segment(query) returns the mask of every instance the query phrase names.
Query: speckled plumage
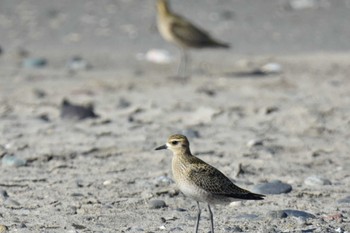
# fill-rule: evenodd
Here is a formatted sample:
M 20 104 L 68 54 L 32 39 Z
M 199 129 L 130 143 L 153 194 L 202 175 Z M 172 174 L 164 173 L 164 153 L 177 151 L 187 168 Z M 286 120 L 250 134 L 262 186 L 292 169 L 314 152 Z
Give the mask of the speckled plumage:
M 264 195 L 252 193 L 233 184 L 231 180 L 218 170 L 200 159 L 192 155 L 190 149 L 188 139 L 182 135 L 177 134 L 170 136 L 166 144 L 155 149 L 157 150 L 162 149 L 169 149 L 173 152 L 172 167 L 173 174 L 175 181 L 179 187 L 180 190 L 187 196 L 192 198 L 197 201 L 198 206 L 199 208 L 199 202 L 204 202 L 208 203 L 209 212 L 211 216 L 212 229 L 212 233 L 214 232 L 212 216 L 210 208 L 210 204 L 223 204 L 241 200 L 263 200 Z M 200 215 L 200 210 L 199 210 L 196 227 L 196 232 L 198 231 L 198 227 Z

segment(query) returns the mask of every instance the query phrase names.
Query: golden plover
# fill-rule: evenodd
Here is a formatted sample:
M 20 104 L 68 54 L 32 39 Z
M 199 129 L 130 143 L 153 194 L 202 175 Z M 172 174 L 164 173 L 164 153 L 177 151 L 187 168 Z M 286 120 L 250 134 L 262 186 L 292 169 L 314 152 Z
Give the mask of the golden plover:
M 157 0 L 157 9 L 158 15 L 157 19 L 158 29 L 163 38 L 168 41 L 178 46 L 181 50 L 181 59 L 177 70 L 177 74 L 179 74 L 182 64 L 184 65 L 184 70 L 186 69 L 187 57 L 186 49 L 191 48 L 201 48 L 216 47 L 227 48 L 231 47 L 228 44 L 217 41 L 214 39 L 205 31 L 196 26 L 183 17 L 174 13 L 171 11 L 167 0 Z
M 192 155 L 190 150 L 188 138 L 182 135 L 176 134 L 171 136 L 170 136 L 166 144 L 156 148 L 155 150 L 169 149 L 173 152 L 172 165 L 172 170 L 174 179 L 180 190 L 187 196 L 192 198 L 197 202 L 198 210 L 195 231 L 197 233 L 200 219 L 201 211 L 199 204 L 199 202 L 203 202 L 207 203 L 211 222 L 211 233 L 214 233 L 213 214 L 209 205 L 216 204 L 228 204 L 235 201 L 248 200 L 263 200 L 264 195 L 252 193 L 233 184 L 231 180 L 218 170 L 200 159 Z

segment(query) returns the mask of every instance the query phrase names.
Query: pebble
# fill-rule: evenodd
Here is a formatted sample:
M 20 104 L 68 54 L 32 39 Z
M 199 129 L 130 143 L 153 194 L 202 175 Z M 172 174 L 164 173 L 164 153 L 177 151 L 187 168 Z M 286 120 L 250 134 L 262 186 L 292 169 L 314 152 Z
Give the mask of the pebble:
M 0 233 L 4 233 L 7 232 L 8 229 L 7 226 L 0 224 Z
M 104 187 L 105 186 L 112 184 L 112 181 L 110 180 L 105 180 L 103 183 Z
M 168 186 L 173 183 L 175 182 L 169 177 L 167 176 L 160 176 L 156 178 L 155 181 L 155 182 L 158 187 L 161 186 Z
M 336 202 L 339 204 L 344 204 L 342 203 L 350 204 L 350 196 L 348 196 L 342 199 L 340 199 Z
M 176 207 L 176 211 L 182 212 L 186 212 L 187 210 L 183 208 L 178 207 L 177 209 Z
M 199 132 L 197 130 L 189 129 L 185 129 L 180 132 L 180 133 L 184 135 L 189 138 L 199 138 L 200 136 Z
M 152 49 L 148 51 L 147 52 L 144 56 L 144 57 L 147 61 L 159 64 L 167 64 L 171 63 L 173 59 L 169 52 L 167 50 L 157 49 Z
M 125 230 L 120 232 L 125 232 L 123 231 L 130 232 L 144 232 L 144 229 L 140 227 L 138 227 L 134 226 L 136 227 L 129 227 Z
M 165 202 L 162 200 L 154 199 L 156 200 L 151 200 L 149 203 L 149 208 L 152 209 L 158 209 L 163 208 L 167 206 Z
M 266 183 L 255 185 L 252 190 L 254 192 L 262 194 L 277 194 L 288 193 L 292 190 L 292 186 L 286 183 L 284 183 L 279 180 L 273 180 L 273 181 Z
M 0 197 L 4 202 L 9 196 L 6 190 L 0 189 Z
M 253 140 L 249 140 L 247 143 L 247 147 L 251 148 L 257 146 L 263 146 L 264 142 L 263 144 L 263 140 L 259 139 L 251 139 Z
M 117 108 L 123 109 L 131 106 L 131 102 L 126 99 L 122 97 L 122 98 L 119 99 L 117 104 Z
M 243 232 L 242 228 L 241 228 L 238 226 L 235 226 L 231 227 L 226 227 L 224 228 L 225 232 Z
M 274 74 L 282 72 L 282 67 L 279 63 L 275 63 L 271 62 L 272 63 L 268 63 L 260 67 L 259 69 L 262 73 L 267 74 Z
M 288 217 L 291 217 L 289 216 L 305 219 L 312 218 L 316 218 L 315 215 L 302 211 L 289 209 L 284 209 L 286 210 L 282 210 L 283 212 L 287 214 Z
M 33 91 L 34 95 L 38 98 L 43 98 L 47 96 L 47 94 L 45 90 L 39 89 L 34 89 Z
M 2 165 L 7 166 L 16 167 L 25 166 L 27 162 L 26 160 L 19 158 L 16 156 L 11 155 L 7 154 L 1 159 Z
M 77 120 L 81 120 L 89 118 L 96 118 L 99 116 L 94 113 L 93 105 L 85 106 L 83 106 L 71 104 L 68 100 L 64 99 L 61 105 L 61 110 L 60 117 L 63 119 Z
M 315 8 L 317 5 L 317 1 L 319 0 L 290 0 L 289 2 L 289 6 L 294 10 L 299 10 Z
M 170 232 L 183 232 L 183 229 L 182 228 L 177 226 L 177 227 L 172 228 L 171 227 Z
M 48 62 L 47 61 L 45 58 L 27 58 L 22 61 L 22 66 L 26 68 L 42 68 L 46 66 Z
M 85 60 L 82 57 L 78 56 L 74 56 L 67 61 L 67 66 L 68 70 L 73 71 L 87 70 L 91 68 L 92 66 Z
M 315 175 L 311 176 L 310 176 L 305 179 L 304 182 L 305 185 L 314 186 L 320 186 L 327 185 L 331 185 L 331 181 L 321 176 Z
M 268 212 L 268 216 L 275 219 L 285 218 L 288 217 L 287 213 L 286 213 L 282 210 L 278 210 L 276 211 L 272 211 Z

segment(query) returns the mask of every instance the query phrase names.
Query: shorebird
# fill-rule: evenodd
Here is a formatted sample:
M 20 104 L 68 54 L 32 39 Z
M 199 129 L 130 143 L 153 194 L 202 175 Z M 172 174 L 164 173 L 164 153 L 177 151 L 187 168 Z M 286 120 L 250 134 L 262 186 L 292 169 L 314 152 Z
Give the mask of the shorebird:
M 176 45 L 180 48 L 181 52 L 181 59 L 177 70 L 177 74 L 179 74 L 182 64 L 184 65 L 184 70 L 186 69 L 187 57 L 186 50 L 190 48 L 216 48 L 214 47 L 223 48 L 230 48 L 229 44 L 224 43 L 216 40 L 211 37 L 207 32 L 193 24 L 185 18 L 172 12 L 168 4 L 168 0 L 157 0 L 157 21 L 158 29 L 163 38 L 167 41 Z
M 203 202 L 207 203 L 211 224 L 211 233 L 214 233 L 214 229 L 213 214 L 210 205 L 217 204 L 228 204 L 235 201 L 250 200 L 263 200 L 264 195 L 252 193 L 235 185 L 232 181 L 217 169 L 191 154 L 188 140 L 185 135 L 177 134 L 170 136 L 166 144 L 158 147 L 155 150 L 169 149 L 173 152 L 172 167 L 173 176 L 175 181 L 182 193 L 196 201 L 198 209 L 197 218 L 195 228 L 195 233 L 199 232 L 198 231 L 199 224 L 201 213 L 199 202 Z

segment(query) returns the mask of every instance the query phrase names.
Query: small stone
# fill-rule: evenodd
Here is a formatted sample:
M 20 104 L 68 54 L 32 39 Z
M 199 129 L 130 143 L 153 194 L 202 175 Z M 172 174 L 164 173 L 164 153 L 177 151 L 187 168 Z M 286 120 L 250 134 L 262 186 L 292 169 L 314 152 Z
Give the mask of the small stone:
M 6 190 L 0 189 L 0 197 L 4 202 L 9 196 Z
M 82 225 L 73 223 L 72 225 L 75 229 L 80 230 L 87 228 L 86 227 Z
M 120 98 L 118 101 L 117 108 L 123 109 L 129 107 L 131 105 L 130 101 L 129 101 L 124 98 Z
M 252 190 L 254 192 L 262 194 L 277 194 L 288 193 L 292 190 L 292 186 L 286 183 L 284 183 L 278 180 L 274 180 L 268 183 L 267 183 L 255 185 Z
M 160 176 L 156 178 L 155 181 L 156 186 L 160 187 L 164 186 L 168 186 L 173 183 L 175 182 L 169 177 L 167 176 Z
M 7 232 L 8 229 L 7 226 L 0 224 L 0 233 L 4 233 Z
M 290 0 L 289 3 L 289 7 L 294 10 L 301 10 L 315 8 L 317 5 L 317 1 L 319 0 Z
M 231 227 L 226 227 L 224 228 L 225 232 L 243 232 L 242 228 L 241 228 L 238 226 L 235 226 Z
M 350 196 L 348 196 L 342 199 L 340 199 L 336 202 L 339 204 L 344 204 L 342 203 L 350 204 Z
M 156 200 L 151 200 L 149 203 L 149 208 L 152 209 L 158 209 L 163 208 L 167 206 L 165 202 L 163 200 L 159 200 L 155 199 Z
M 261 72 L 265 73 L 266 74 L 271 74 L 278 73 L 282 72 L 282 66 L 280 64 L 271 62 L 272 63 L 268 63 L 260 67 Z
M 184 230 L 182 228 L 177 226 L 177 227 L 172 228 L 171 227 L 170 232 L 181 232 Z
M 305 179 L 304 182 L 305 185 L 314 186 L 320 186 L 327 185 L 331 185 L 331 181 L 321 176 L 313 175 L 314 176 L 310 176 Z
M 280 210 L 276 211 L 272 211 L 268 212 L 268 216 L 275 219 L 286 218 L 288 216 L 283 210 Z
M 107 180 L 103 182 L 103 185 L 106 186 L 111 184 L 113 182 L 111 180 Z
M 199 138 L 200 136 L 199 132 L 195 130 L 191 129 L 185 129 L 180 132 L 180 133 L 184 135 L 189 138 Z
M 138 232 L 144 232 L 144 229 L 140 227 L 134 226 L 133 227 L 129 227 L 125 230 L 120 232 L 133 232 L 131 233 Z
M 187 210 L 183 208 L 178 207 L 177 209 L 176 207 L 176 211 L 182 212 L 186 212 Z
M 25 166 L 27 162 L 26 160 L 19 158 L 16 156 L 11 155 L 7 154 L 1 159 L 2 165 L 7 166 L 16 167 Z
M 47 65 L 47 60 L 44 58 L 27 58 L 23 60 L 22 65 L 23 67 L 28 68 L 42 68 Z
M 38 98 L 43 98 L 47 96 L 47 94 L 44 90 L 40 89 L 34 89 L 33 91 L 35 96 Z
M 249 140 L 247 143 L 247 146 L 250 148 L 257 146 L 263 146 L 263 140 L 259 139 L 251 139 L 253 140 Z
M 148 51 L 147 52 L 145 55 L 139 55 L 138 58 L 142 60 L 143 59 L 145 59 L 150 62 L 160 64 L 168 64 L 172 62 L 173 58 L 170 53 L 166 50 L 158 49 L 152 49 Z
M 68 100 L 64 99 L 61 105 L 61 110 L 60 117 L 63 119 L 78 120 L 82 120 L 88 118 L 96 118 L 99 116 L 94 113 L 93 105 L 85 106 L 83 106 L 71 104 Z
M 48 115 L 46 114 L 40 114 L 38 117 L 38 119 L 43 121 L 46 122 L 50 122 L 50 119 Z
M 317 218 L 314 215 L 303 211 L 288 209 L 286 209 L 282 211 L 287 214 L 288 218 L 289 217 L 291 216 L 304 219 L 313 218 Z
M 82 57 L 78 56 L 74 56 L 68 60 L 67 63 L 67 68 L 71 71 L 87 70 L 91 68 L 92 66 L 85 60 Z
M 339 228 L 335 229 L 335 232 L 340 233 L 344 233 L 344 230 L 342 228 L 338 227 Z

